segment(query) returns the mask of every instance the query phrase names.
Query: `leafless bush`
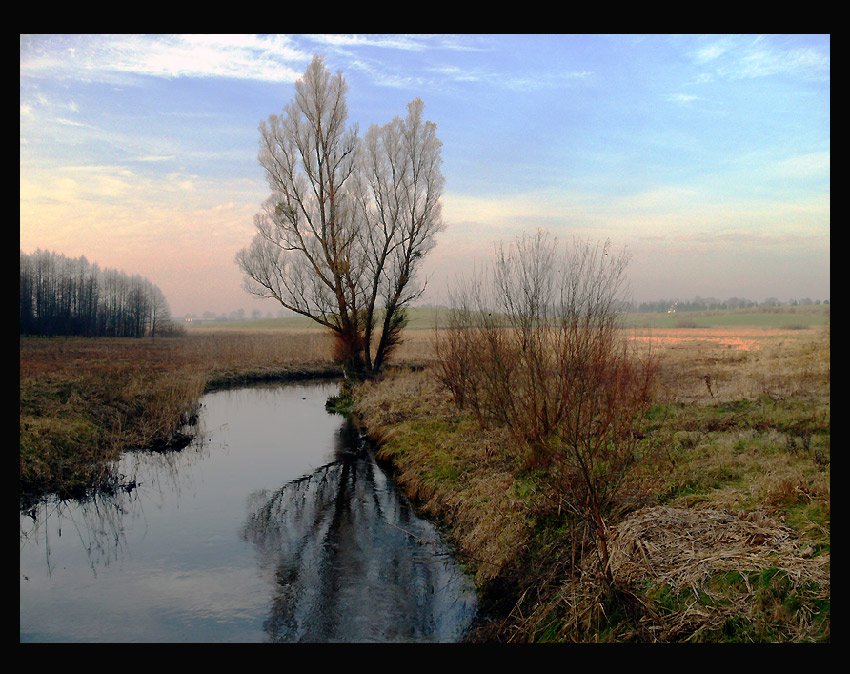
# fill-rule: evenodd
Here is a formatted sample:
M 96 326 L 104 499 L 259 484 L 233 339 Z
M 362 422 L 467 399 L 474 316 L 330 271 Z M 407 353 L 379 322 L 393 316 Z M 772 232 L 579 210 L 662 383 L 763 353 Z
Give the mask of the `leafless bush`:
M 558 503 L 580 516 L 595 532 L 603 569 L 610 581 L 606 521 L 640 498 L 640 487 L 632 477 L 643 453 L 640 421 L 649 402 L 656 370 L 652 351 L 640 357 L 631 352 L 621 333 L 621 308 L 625 306 L 627 254 L 613 255 L 609 241 L 600 246 L 578 241 L 563 253 L 547 233 L 540 231 L 497 249 L 493 266 L 461 285 L 452 298 L 447 328 L 436 333 L 435 346 L 438 376 L 460 406 L 471 410 L 483 426 L 494 424 L 508 426 L 530 467 L 544 468 Z

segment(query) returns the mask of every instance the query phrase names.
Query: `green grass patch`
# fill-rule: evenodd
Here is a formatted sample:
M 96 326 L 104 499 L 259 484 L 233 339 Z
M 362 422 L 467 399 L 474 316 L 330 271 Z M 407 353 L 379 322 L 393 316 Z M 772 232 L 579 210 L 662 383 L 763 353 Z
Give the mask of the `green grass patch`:
M 703 613 L 706 620 L 698 625 L 687 625 L 679 634 L 679 640 L 708 643 L 829 642 L 830 603 L 827 590 L 811 582 L 796 583 L 786 571 L 773 567 L 749 572 L 736 570 L 715 574 L 700 588 L 689 588 L 678 591 L 668 585 L 644 586 L 644 597 L 658 614 L 670 617 L 691 613 Z
M 111 453 L 103 454 L 98 449 L 103 444 L 102 433 L 95 424 L 84 418 L 22 416 L 21 420 L 20 449 L 20 480 L 22 493 L 37 491 L 53 490 L 63 496 L 82 492 L 105 471 L 104 462 L 115 458 Z
M 814 305 L 753 308 L 747 309 L 679 312 L 675 313 L 631 313 L 626 316 L 625 322 L 628 327 L 672 328 L 682 327 L 717 328 L 727 328 L 748 327 L 786 329 L 790 331 L 818 328 L 828 324 L 830 305 Z
M 829 305 L 808 305 L 808 306 L 729 310 L 683 312 L 671 313 L 629 313 L 624 316 L 624 322 L 627 327 L 679 328 L 723 328 L 746 327 L 775 328 L 795 331 L 821 327 L 829 322 Z M 207 330 L 226 331 L 283 330 L 298 331 L 312 330 L 323 331 L 323 327 L 311 319 L 301 316 L 255 320 L 187 323 L 186 327 L 189 332 Z M 408 321 L 406 329 L 414 331 L 434 329 L 445 325 L 449 309 L 441 307 L 411 307 L 407 309 Z M 377 312 L 377 321 L 381 320 L 381 312 Z
M 325 327 L 305 316 L 287 316 L 289 317 L 236 321 L 206 321 L 186 324 L 188 332 L 205 330 L 228 331 L 280 330 L 299 331 L 313 330 L 320 331 L 326 331 Z M 443 325 L 448 310 L 444 308 L 407 308 L 408 321 L 405 329 L 416 330 L 431 330 L 436 325 Z M 379 324 L 383 317 L 383 311 L 378 311 L 375 316 Z

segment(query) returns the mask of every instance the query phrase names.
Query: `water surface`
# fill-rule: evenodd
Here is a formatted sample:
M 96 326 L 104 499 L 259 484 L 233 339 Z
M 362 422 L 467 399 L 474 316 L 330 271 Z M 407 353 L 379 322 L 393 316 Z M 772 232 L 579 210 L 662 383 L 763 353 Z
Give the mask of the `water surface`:
M 249 387 L 204 395 L 198 439 L 179 452 L 128 452 L 117 469 L 134 488 L 84 501 L 46 501 L 20 519 L 20 641 L 264 642 L 316 641 L 452 641 L 460 639 L 477 609 L 473 585 L 461 572 L 430 522 L 418 518 L 350 423 L 325 411 L 324 402 L 338 387 L 334 382 Z

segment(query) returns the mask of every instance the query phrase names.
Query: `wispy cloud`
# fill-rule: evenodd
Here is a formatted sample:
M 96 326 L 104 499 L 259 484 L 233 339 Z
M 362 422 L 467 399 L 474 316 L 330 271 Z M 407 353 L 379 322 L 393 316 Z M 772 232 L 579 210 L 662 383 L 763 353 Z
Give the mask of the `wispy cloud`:
M 88 124 L 65 118 L 54 118 L 54 122 L 67 126 L 70 126 L 82 128 L 95 128 Z
M 828 178 L 830 174 L 830 151 L 822 151 L 824 152 L 807 153 L 782 160 L 776 164 L 775 170 L 776 174 L 784 178 Z
M 139 75 L 173 78 L 189 76 L 196 77 L 227 77 L 277 82 L 295 81 L 312 55 L 300 49 L 286 36 L 224 35 L 171 35 L 165 36 L 121 35 L 117 36 L 58 36 L 36 37 L 22 36 L 20 68 L 22 76 L 38 77 L 42 75 L 99 81 L 111 81 L 122 76 Z
M 719 73 L 734 78 L 753 78 L 779 74 L 789 74 L 812 78 L 829 78 L 830 62 L 829 56 L 811 48 L 802 48 L 782 51 L 766 45 L 764 46 L 754 46 L 729 66 L 719 69 Z
M 21 114 L 27 117 L 33 117 L 38 113 L 46 111 L 49 115 L 64 114 L 69 113 L 76 114 L 80 112 L 79 105 L 74 101 L 65 101 L 55 97 L 49 97 L 41 92 L 22 94 L 21 106 Z
M 556 68 L 517 72 L 506 69 L 493 69 L 472 65 L 465 60 L 458 62 L 454 55 L 458 52 L 487 52 L 496 50 L 491 36 L 481 35 L 333 35 L 298 36 L 299 45 L 344 56 L 346 69 L 360 71 L 368 76 L 373 85 L 394 88 L 443 88 L 449 85 L 474 83 L 516 92 L 531 92 L 589 82 L 596 76 L 594 72 L 582 69 L 562 70 Z M 428 64 L 419 69 L 411 68 L 411 62 L 404 58 L 405 53 L 418 53 L 429 52 L 429 62 L 417 61 Z M 399 60 L 387 59 L 387 51 L 398 51 Z
M 715 78 L 711 73 L 701 72 L 692 79 L 688 84 L 701 84 L 710 82 L 714 82 Z
M 715 60 L 723 54 L 726 50 L 726 46 L 720 41 L 697 50 L 694 54 L 695 60 L 700 63 L 704 63 Z
M 440 65 L 442 66 L 431 67 L 426 70 L 438 77 L 457 82 L 476 82 L 485 80 L 488 77 L 483 73 L 474 69 L 464 68 L 453 65 Z
M 374 47 L 406 51 L 423 51 L 429 48 L 430 44 L 422 36 L 410 35 L 373 35 L 351 34 L 347 35 L 333 34 L 316 34 L 304 36 L 317 43 L 334 48 L 369 47 Z
M 712 38 L 712 42 L 692 51 L 690 56 L 694 62 L 704 68 L 713 68 L 714 74 L 725 79 L 749 79 L 780 74 L 796 76 L 805 79 L 828 80 L 830 76 L 830 59 L 828 39 L 809 41 L 803 36 L 755 36 L 746 35 Z M 700 77 L 711 77 L 710 73 L 703 72 Z
M 133 161 L 141 162 L 146 163 L 151 163 L 164 162 L 171 161 L 175 159 L 175 155 L 146 155 L 144 156 L 140 156 L 133 158 Z
M 722 233 L 745 231 L 771 237 L 771 241 L 780 241 L 783 236 L 798 232 L 815 235 L 822 240 L 829 237 L 829 195 L 784 199 L 773 196 L 730 195 L 718 202 L 714 183 L 679 185 L 675 184 L 663 185 L 632 194 L 614 194 L 586 191 L 569 191 L 559 188 L 477 197 L 453 193 L 444 194 L 444 217 L 458 233 L 471 232 L 481 241 L 485 240 L 487 233 L 511 226 L 531 227 L 544 226 L 554 231 L 578 229 L 585 233 L 609 234 L 625 242 L 641 236 L 658 235 L 676 239 L 698 231 L 709 237 Z M 829 159 L 817 154 L 790 160 L 775 170 L 818 172 Z
M 99 250 L 115 246 L 132 246 L 144 241 L 148 254 L 157 254 L 156 243 L 171 239 L 201 243 L 212 237 L 226 241 L 234 248 L 250 231 L 251 216 L 263 194 L 261 187 L 249 181 L 217 178 L 204 178 L 192 173 L 172 172 L 157 176 L 114 165 L 80 166 L 65 166 L 57 170 L 33 170 L 22 176 L 20 187 L 20 216 L 31 223 L 21 234 L 21 247 L 34 248 L 49 240 L 64 249 L 77 249 L 80 230 L 96 234 L 88 243 Z M 237 221 L 242 229 L 233 226 Z
M 703 100 L 702 98 L 696 95 L 690 94 L 676 93 L 668 96 L 666 101 L 684 105 L 688 105 L 697 100 Z
M 586 70 L 564 71 L 547 71 L 518 74 L 502 71 L 498 71 L 475 68 L 463 68 L 453 65 L 436 65 L 426 70 L 441 82 L 462 83 L 476 82 L 489 86 L 516 92 L 535 91 L 558 88 L 578 84 L 587 83 L 593 80 L 595 74 L 591 71 Z
M 394 34 L 313 34 L 302 37 L 317 44 L 333 48 L 371 47 L 394 50 L 419 52 L 431 50 L 471 51 L 489 50 L 491 47 L 483 43 L 481 36 L 469 35 Z
M 579 71 L 564 71 L 546 72 L 526 77 L 509 76 L 502 78 L 497 77 L 493 79 L 492 84 L 502 84 L 505 88 L 517 91 L 527 91 L 561 87 L 566 85 L 589 82 L 595 74 L 591 71 L 583 70 Z

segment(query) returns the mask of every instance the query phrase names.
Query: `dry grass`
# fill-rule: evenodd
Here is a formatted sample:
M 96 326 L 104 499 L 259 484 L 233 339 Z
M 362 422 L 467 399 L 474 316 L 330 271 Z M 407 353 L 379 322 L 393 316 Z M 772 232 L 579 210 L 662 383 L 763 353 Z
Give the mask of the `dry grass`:
M 316 370 L 337 373 L 337 369 L 331 361 L 332 338 L 326 332 L 317 330 L 276 330 L 272 331 L 207 331 L 191 334 L 180 345 L 182 357 L 204 369 L 208 377 L 208 388 L 253 380 L 291 377 Z
M 485 433 L 467 419 L 463 419 L 430 372 L 414 372 L 398 370 L 389 373 L 380 381 L 366 382 L 358 389 L 355 413 L 362 424 L 373 431 L 373 437 L 379 443 L 378 459 L 391 460 L 396 480 L 425 511 L 451 529 L 451 536 L 461 556 L 474 569 L 478 583 L 484 583 L 496 577 L 514 559 L 531 521 L 526 501 L 520 494 L 514 468 L 514 457 L 509 454 L 510 436 L 505 430 L 493 429 Z M 423 410 L 427 410 L 427 421 L 422 420 Z
M 127 447 L 183 442 L 182 426 L 192 418 L 199 396 L 208 389 L 254 380 L 337 374 L 329 359 L 328 339 L 318 331 L 278 331 L 274 333 L 235 332 L 194 334 L 183 338 L 151 339 L 113 338 L 20 338 L 20 475 L 23 500 L 48 491 L 77 495 L 110 480 L 108 465 Z
M 600 582 L 597 556 L 580 528 L 552 506 L 536 476 L 518 468 L 505 429 L 480 430 L 451 403 L 430 372 L 396 372 L 359 390 L 356 410 L 382 443 L 382 453 L 399 468 L 399 480 L 422 502 L 425 510 L 444 520 L 463 557 L 471 561 L 484 595 L 504 594 L 502 618 L 475 638 L 505 641 L 829 641 L 830 576 L 830 351 L 828 330 L 739 328 L 722 330 L 686 329 L 635 333 L 633 343 L 641 349 L 651 336 L 660 358 L 661 375 L 651 433 L 667 446 L 655 502 L 612 522 L 611 565 L 616 581 L 612 589 Z
M 330 362 L 333 340 L 329 332 L 319 327 L 292 328 L 288 327 L 264 327 L 263 322 L 259 322 L 257 327 L 242 323 L 240 327 L 227 327 L 227 323 L 210 326 L 193 326 L 187 329 L 187 335 L 208 361 L 210 352 L 225 360 L 230 358 L 243 363 L 248 356 L 253 356 L 258 362 L 303 363 Z M 403 333 L 402 342 L 391 358 L 391 363 L 406 363 L 425 364 L 433 360 L 433 333 L 431 329 L 410 329 Z M 242 349 L 248 349 L 244 355 Z
M 659 352 L 661 369 L 660 398 L 670 402 L 717 402 L 751 398 L 760 396 L 785 397 L 823 391 L 829 385 L 830 369 L 828 335 L 822 327 L 797 330 L 740 327 L 742 328 L 632 330 L 627 335 L 638 348 L 650 344 Z
M 675 590 L 691 589 L 696 597 L 713 575 L 730 571 L 752 573 L 767 568 L 777 568 L 786 572 L 796 585 L 809 581 L 829 586 L 829 555 L 813 557 L 811 547 L 801 540 L 795 531 L 777 518 L 758 511 L 733 513 L 716 507 L 701 505 L 691 508 L 676 506 L 653 506 L 631 515 L 616 526 L 613 539 L 612 565 L 618 580 L 640 586 L 648 580 L 657 585 L 668 585 Z
M 538 595 L 538 601 L 530 606 L 517 602 L 508 620 L 507 640 L 610 641 L 794 641 L 829 640 L 830 555 L 814 555 L 811 547 L 801 544 L 798 533 L 778 519 L 759 512 L 736 513 L 713 507 L 654 506 L 633 514 L 613 527 L 611 565 L 616 584 L 607 589 L 599 580 L 598 558 L 586 554 L 578 568 L 562 574 L 560 582 Z

